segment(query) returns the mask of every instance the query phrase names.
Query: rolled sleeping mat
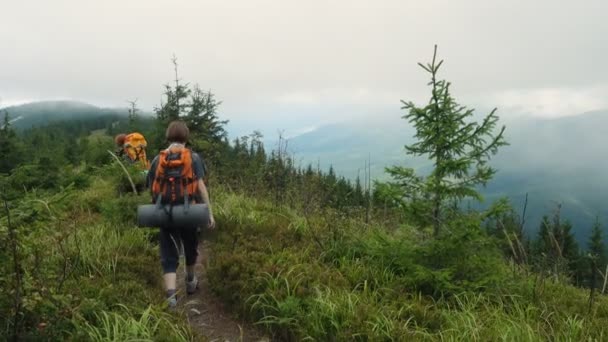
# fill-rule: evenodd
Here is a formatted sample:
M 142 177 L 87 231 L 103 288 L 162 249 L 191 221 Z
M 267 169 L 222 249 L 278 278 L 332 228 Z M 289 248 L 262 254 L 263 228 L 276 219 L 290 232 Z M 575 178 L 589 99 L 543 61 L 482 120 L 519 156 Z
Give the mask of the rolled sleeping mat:
M 170 207 L 159 207 L 155 204 L 149 204 L 147 205 L 139 205 L 137 211 L 137 223 L 139 227 L 198 227 L 207 228 L 209 221 L 209 211 L 206 204 L 189 204 L 187 210 L 185 205 L 174 205 L 169 216 Z

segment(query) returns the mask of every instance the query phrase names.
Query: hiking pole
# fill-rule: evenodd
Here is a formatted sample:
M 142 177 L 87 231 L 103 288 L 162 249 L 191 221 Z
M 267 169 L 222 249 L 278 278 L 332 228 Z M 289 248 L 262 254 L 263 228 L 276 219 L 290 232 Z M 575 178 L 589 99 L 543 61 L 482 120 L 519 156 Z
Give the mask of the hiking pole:
M 108 150 L 107 150 L 110 155 L 112 155 L 122 168 L 125 173 L 127 176 L 130 183 L 132 187 L 132 189 L 136 196 L 138 193 L 135 186 L 133 181 L 128 171 L 124 165 L 116 155 L 112 152 Z

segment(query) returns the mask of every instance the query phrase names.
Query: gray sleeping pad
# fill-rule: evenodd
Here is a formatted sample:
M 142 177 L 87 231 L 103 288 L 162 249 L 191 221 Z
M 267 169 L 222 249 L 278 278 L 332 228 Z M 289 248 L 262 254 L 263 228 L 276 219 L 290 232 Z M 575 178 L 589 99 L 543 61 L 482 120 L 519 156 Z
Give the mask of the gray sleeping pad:
M 207 228 L 209 221 L 209 211 L 206 204 L 190 204 L 186 209 L 186 205 L 173 205 L 172 210 L 170 206 L 160 207 L 155 204 L 138 205 L 137 214 L 137 223 L 139 227 L 198 227 Z

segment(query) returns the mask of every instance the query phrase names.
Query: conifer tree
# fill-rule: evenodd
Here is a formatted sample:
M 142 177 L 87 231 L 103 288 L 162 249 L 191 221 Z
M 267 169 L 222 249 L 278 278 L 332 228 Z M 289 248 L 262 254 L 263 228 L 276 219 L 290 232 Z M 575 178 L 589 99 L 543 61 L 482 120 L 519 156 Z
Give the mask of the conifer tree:
M 219 119 L 217 110 L 222 103 L 215 99 L 215 95 L 209 91 L 203 91 L 197 84 L 192 87 L 187 83 L 182 83 L 179 77 L 177 60 L 174 56 L 172 60 L 175 72 L 174 86 L 167 84 L 163 96 L 164 102 L 155 110 L 157 117 L 157 137 L 155 141 L 158 145 L 163 143 L 163 133 L 169 122 L 180 119 L 185 121 L 190 130 L 190 144 L 194 150 L 201 153 L 206 164 L 217 166 L 220 160 L 220 152 L 225 150 L 227 134 L 224 127 L 228 121 Z
M 550 234 L 550 224 L 548 216 L 544 215 L 542 219 L 540 224 L 537 238 L 535 242 L 534 250 L 537 255 L 548 254 L 552 248 L 552 244 Z
M 184 119 L 190 129 L 192 147 L 203 154 L 205 158 L 210 164 L 217 165 L 220 159 L 220 153 L 224 139 L 228 136 L 224 127 L 228 120 L 220 120 L 217 111 L 221 103 L 215 99 L 215 95 L 209 91 L 202 91 L 197 84 L 190 92 L 189 107 L 188 111 Z
M 174 66 L 175 78 L 174 82 L 176 86 L 172 87 L 169 83 L 165 85 L 165 90 L 164 94 L 166 102 L 162 103 L 160 108 L 156 108 L 157 117 L 160 122 L 165 125 L 170 122 L 178 119 L 187 112 L 188 105 L 185 101 L 190 94 L 190 90 L 187 84 L 180 83 L 178 72 L 178 66 L 177 59 L 174 55 L 172 62 Z
M 128 108 L 128 121 L 129 131 L 132 132 L 138 130 L 137 124 L 138 118 L 138 114 L 139 110 L 137 107 L 137 99 L 133 100 L 128 101 L 130 108 Z
M 332 165 L 330 165 L 328 172 L 323 178 L 322 186 L 323 188 L 325 203 L 325 205 L 336 206 L 338 202 L 337 183 L 338 180 L 336 176 Z
M 157 119 L 156 133 L 154 139 L 154 144 L 158 147 L 163 146 L 165 142 L 164 132 L 169 123 L 179 119 L 187 113 L 188 105 L 185 100 L 190 96 L 190 90 L 187 85 L 179 82 L 177 58 L 174 56 L 172 59 L 175 74 L 174 87 L 170 84 L 166 84 L 160 106 L 154 109 Z
M 566 220 L 560 227 L 560 237 L 559 241 L 562 249 L 563 257 L 567 259 L 570 265 L 571 270 L 574 270 L 576 262 L 579 257 L 579 247 L 574 236 L 573 232 L 573 228 L 571 222 Z
M 263 176 L 265 171 L 266 161 L 266 157 L 264 148 L 262 140 L 263 136 L 259 131 L 254 131 L 250 136 L 250 159 L 248 175 L 251 182 L 254 183 L 253 188 L 254 191 L 259 189 L 263 180 Z
M 590 287 L 598 287 L 597 283 L 599 278 L 597 275 L 601 272 L 606 272 L 606 266 L 608 263 L 608 257 L 603 239 L 602 228 L 598 217 L 593 226 L 590 238 L 588 242 L 588 245 L 590 261 L 588 280 Z
M 566 274 L 577 282 L 582 278 L 580 270 L 583 268 L 580 250 L 572 231 L 572 224 L 567 220 L 561 221 L 561 205 L 558 205 L 551 223 L 547 216 L 543 216 L 536 241 L 534 242 L 535 266 L 551 271 L 555 274 Z
M 597 256 L 598 260 L 598 265 L 605 267 L 608 262 L 608 257 L 607 253 L 603 239 L 602 228 L 599 218 L 596 218 L 596 221 L 593 226 L 591 236 L 588 243 L 589 252 L 593 255 Z
M 263 167 L 263 166 L 266 162 L 266 155 L 264 147 L 262 140 L 263 136 L 262 135 L 259 131 L 255 131 L 251 143 L 253 147 L 254 145 L 255 150 L 255 154 L 254 158 L 255 162 L 259 167 Z
M 2 124 L 0 126 L 0 157 L 0 173 L 8 173 L 19 164 L 21 157 L 20 146 L 17 135 L 11 126 L 9 114 L 7 111 L 4 111 L 4 116 Z
M 416 129 L 415 137 L 417 140 L 414 144 L 406 146 L 407 153 L 417 156 L 426 156 L 434 162 L 432 173 L 426 177 L 417 176 L 412 169 L 395 166 L 386 170 L 402 186 L 406 196 L 425 194 L 431 196 L 426 206 L 427 216 L 434 229 L 434 235 L 439 236 L 443 222 L 443 207 L 446 202 L 452 203 L 468 197 L 482 199 L 476 188 L 491 180 L 496 171 L 487 164 L 492 155 L 497 154 L 498 148 L 507 144 L 503 137 L 504 126 L 495 134 L 498 119 L 495 108 L 479 123 L 471 120 L 474 110 L 458 104 L 451 94 L 449 82 L 438 79 L 438 72 L 444 61 L 437 61 L 437 46 L 430 64 L 419 64 L 430 76 L 431 98 L 426 106 L 418 107 L 412 102 L 402 101 L 403 108 L 408 113 L 404 116 Z
M 353 197 L 353 201 L 355 205 L 359 206 L 363 205 L 364 201 L 363 189 L 362 188 L 361 181 L 359 176 L 357 176 L 355 183 L 355 185 Z

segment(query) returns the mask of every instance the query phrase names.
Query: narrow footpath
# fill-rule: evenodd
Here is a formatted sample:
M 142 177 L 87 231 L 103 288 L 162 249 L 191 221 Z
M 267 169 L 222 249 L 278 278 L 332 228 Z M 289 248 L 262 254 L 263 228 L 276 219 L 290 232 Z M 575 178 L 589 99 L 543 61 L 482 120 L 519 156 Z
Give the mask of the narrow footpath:
M 217 299 L 209 288 L 205 265 L 209 259 L 209 248 L 211 243 L 206 240 L 201 240 L 201 251 L 197 265 L 197 275 L 199 278 L 199 289 L 197 293 L 191 296 L 183 297 L 179 304 L 179 310 L 185 313 L 192 328 L 198 333 L 208 338 L 209 342 L 270 341 L 270 338 L 262 334 L 254 327 L 250 324 L 237 319 L 229 312 L 225 308 L 219 299 Z M 180 266 L 180 274 L 178 274 L 178 289 L 185 291 L 185 279 L 184 268 Z

